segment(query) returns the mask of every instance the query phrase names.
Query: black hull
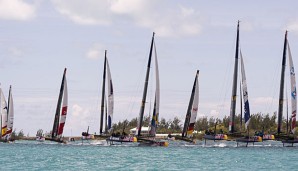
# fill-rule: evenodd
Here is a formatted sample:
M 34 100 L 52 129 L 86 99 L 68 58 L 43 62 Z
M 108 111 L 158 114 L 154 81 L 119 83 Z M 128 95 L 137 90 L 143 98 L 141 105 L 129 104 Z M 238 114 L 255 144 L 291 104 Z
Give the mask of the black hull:
M 186 141 L 187 142 L 194 143 L 197 142 L 193 139 L 185 137 L 179 136 L 172 136 L 177 140 Z
M 58 139 L 50 138 L 45 138 L 45 140 L 56 142 L 61 143 L 66 143 L 66 141 Z
M 168 146 L 168 142 L 166 141 L 158 141 L 154 139 L 149 139 L 153 137 L 144 138 L 146 137 L 139 137 L 137 140 L 138 143 L 139 141 L 139 146 L 161 146 L 166 147 Z
M 262 142 L 262 138 L 258 136 L 259 137 L 249 137 L 251 138 L 245 137 L 236 139 L 237 145 L 238 148 L 238 143 L 246 143 L 246 148 L 250 142 L 251 143 L 254 145 L 254 143 L 258 142 Z
M 133 143 L 137 142 L 137 141 L 136 137 L 132 137 L 128 136 L 130 137 L 126 136 L 127 137 L 123 136 L 125 137 L 121 136 L 123 137 L 119 136 L 121 137 L 108 136 L 110 137 L 106 138 L 107 143 L 111 145 L 114 145 L 115 143 L 117 144 L 121 143 L 119 144 L 126 143 Z

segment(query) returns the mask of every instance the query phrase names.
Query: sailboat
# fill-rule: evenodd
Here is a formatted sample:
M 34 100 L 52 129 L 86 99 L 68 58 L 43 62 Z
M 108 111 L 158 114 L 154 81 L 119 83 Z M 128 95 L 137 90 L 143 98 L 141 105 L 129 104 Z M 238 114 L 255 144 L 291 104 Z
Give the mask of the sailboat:
M 287 34 L 288 32 L 286 30 L 285 36 L 283 53 L 282 66 L 281 74 L 280 89 L 279 100 L 278 117 L 277 134 L 275 135 L 279 141 L 281 139 L 283 144 L 288 143 L 292 145 L 292 147 L 294 143 L 298 143 L 298 139 L 295 139 L 293 133 L 295 132 L 296 124 L 296 112 L 297 108 L 296 89 L 296 81 L 294 68 L 293 61 L 290 49 L 289 43 L 287 39 Z M 292 110 L 290 131 L 285 133 L 283 133 L 281 128 L 282 126 L 283 107 L 284 95 L 284 86 L 285 74 L 286 62 L 287 52 L 288 50 L 289 66 L 290 73 L 291 87 L 291 100 Z
M 174 136 L 174 138 L 178 140 L 182 140 L 188 142 L 195 143 L 194 139 L 193 138 L 193 133 L 197 115 L 198 110 L 199 96 L 199 85 L 198 80 L 199 74 L 199 70 L 197 70 L 191 94 L 189 103 L 186 114 L 184 125 L 182 133 L 182 136 Z M 169 134 L 169 138 L 171 138 L 171 134 Z
M 107 49 L 105 52 L 104 66 L 103 77 L 102 91 L 101 106 L 100 125 L 100 129 L 99 131 L 100 135 L 95 135 L 95 137 L 107 138 L 106 139 L 107 143 L 111 145 L 112 145 L 116 143 L 125 143 L 136 142 L 136 137 L 130 136 L 125 134 L 124 130 L 121 134 L 115 134 L 112 129 L 112 124 L 114 105 L 114 94 L 112 81 L 110 69 L 107 57 Z M 106 96 L 106 90 L 107 92 L 107 99 Z M 107 85 L 107 91 L 106 88 L 106 83 Z M 88 135 L 88 130 L 87 133 Z
M 242 142 L 246 143 L 246 147 L 249 143 L 261 142 L 262 141 L 262 137 L 260 136 L 250 136 L 249 133 L 249 125 L 251 117 L 250 113 L 250 109 L 249 105 L 248 96 L 247 85 L 245 71 L 243 59 L 241 51 L 240 52 L 241 72 L 241 82 L 240 86 L 242 86 L 242 95 L 244 106 L 244 114 L 245 128 L 247 131 L 247 136 L 240 138 L 236 139 L 237 145 L 238 147 L 238 142 Z M 242 118 L 241 119 L 242 121 Z
M 155 140 L 158 123 L 159 114 L 160 102 L 160 92 L 159 75 L 159 71 L 157 57 L 156 49 L 154 39 L 155 34 L 153 31 L 153 34 L 150 49 L 148 61 L 146 74 L 143 93 L 141 104 L 136 130 L 137 141 L 142 145 L 151 146 L 168 146 L 168 142 L 166 141 Z M 147 135 L 143 135 L 142 131 L 143 121 L 145 106 L 148 87 L 150 71 L 151 66 L 151 62 L 153 51 L 154 48 L 155 56 L 155 84 L 156 82 L 155 89 L 155 96 L 154 105 L 151 123 L 150 126 L 149 134 Z
M 87 132 L 83 132 L 82 135 L 82 139 L 93 139 L 94 137 L 101 138 L 108 138 L 112 127 L 112 122 L 114 106 L 114 96 L 113 87 L 110 69 L 107 57 L 107 50 L 105 50 L 104 66 L 103 75 L 102 91 L 101 102 L 100 124 L 99 135 L 93 135 L 89 134 L 89 125 Z M 107 97 L 106 99 L 106 95 L 107 93 Z M 106 87 L 107 84 L 107 89 Z
M 0 91 L 1 109 L 1 141 L 5 142 L 14 141 L 14 140 L 11 136 L 11 135 L 13 131 L 14 112 L 13 100 L 12 95 L 12 89 L 10 85 L 9 91 L 8 104 L 7 104 L 2 90 L 0 87 Z
M 65 124 L 67 112 L 68 104 L 68 93 L 66 75 L 66 71 L 67 69 L 65 67 L 64 71 L 58 99 L 55 116 L 53 126 L 50 137 L 46 137 L 45 140 L 48 140 L 57 142 L 61 143 L 65 143 L 62 136 Z

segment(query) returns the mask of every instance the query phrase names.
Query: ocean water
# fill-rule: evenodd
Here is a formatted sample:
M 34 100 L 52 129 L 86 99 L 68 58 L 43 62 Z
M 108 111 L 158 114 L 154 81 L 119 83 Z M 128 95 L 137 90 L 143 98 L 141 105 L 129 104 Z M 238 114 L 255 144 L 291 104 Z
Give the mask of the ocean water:
M 296 147 L 283 147 L 280 142 L 266 142 L 256 143 L 245 148 L 243 143 L 241 147 L 236 147 L 236 142 L 216 142 L 210 141 L 205 145 L 199 141 L 196 145 L 185 143 L 171 141 L 169 147 L 141 147 L 133 145 L 119 146 L 109 146 L 104 142 L 94 141 L 87 143 L 78 142 L 66 144 L 60 144 L 49 142 L 40 143 L 32 141 L 17 141 L 14 143 L 0 143 L 0 150 L 1 154 L 0 165 L 1 170 L 94 170 L 235 170 L 239 171 L 244 170 L 298 170 L 298 143 Z

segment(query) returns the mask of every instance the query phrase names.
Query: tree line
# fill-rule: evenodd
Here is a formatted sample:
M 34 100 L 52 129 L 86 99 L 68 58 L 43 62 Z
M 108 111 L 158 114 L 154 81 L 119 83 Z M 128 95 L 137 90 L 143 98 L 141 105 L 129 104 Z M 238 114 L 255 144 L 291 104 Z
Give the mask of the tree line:
M 265 133 L 272 133 L 270 134 L 276 133 L 277 127 L 277 117 L 275 112 L 271 117 L 269 114 L 256 113 L 251 115 L 249 126 L 249 132 L 252 133 L 259 132 L 261 131 Z M 207 130 L 215 131 L 215 126 L 217 131 L 221 131 L 228 134 L 229 121 L 230 117 L 226 116 L 221 119 L 212 117 L 201 117 L 196 120 L 195 127 L 195 131 L 203 133 Z M 182 122 L 178 117 L 174 117 L 174 119 L 167 120 L 164 118 L 160 118 L 158 125 L 157 133 L 167 134 L 172 133 L 181 133 L 183 128 L 184 120 Z M 124 132 L 129 133 L 131 129 L 136 127 L 137 123 L 137 118 L 133 118 L 132 120 L 128 121 L 127 119 L 123 121 L 119 121 L 119 122 L 112 125 L 113 132 L 120 132 L 120 133 Z M 246 132 L 244 118 L 241 119 L 240 114 L 235 116 L 235 128 L 236 132 Z M 285 134 L 287 132 L 291 129 L 290 126 L 290 120 L 287 125 L 287 119 L 283 118 L 282 123 L 282 130 Z M 143 120 L 143 126 L 146 127 L 150 125 L 150 117 L 145 116 Z M 241 124 L 242 121 L 242 126 Z

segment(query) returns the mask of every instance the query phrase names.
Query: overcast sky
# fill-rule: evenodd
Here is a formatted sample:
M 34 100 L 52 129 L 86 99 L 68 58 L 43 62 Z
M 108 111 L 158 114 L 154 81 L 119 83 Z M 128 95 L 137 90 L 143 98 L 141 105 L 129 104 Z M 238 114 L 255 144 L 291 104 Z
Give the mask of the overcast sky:
M 211 1 L 193 0 L 92 0 L 0 0 L 0 78 L 1 86 L 7 98 L 9 85 L 12 85 L 15 109 L 15 128 L 33 136 L 39 128 L 49 132 L 52 127 L 64 66 L 68 68 L 67 77 L 69 92 L 69 106 L 64 135 L 79 135 L 90 125 L 91 132 L 99 132 L 99 109 L 103 66 L 104 50 L 108 49 L 108 57 L 114 86 L 115 102 L 114 122 L 138 117 L 152 32 L 156 33 L 155 41 L 159 63 L 161 94 L 160 116 L 170 120 L 175 116 L 184 119 L 196 70 L 200 70 L 199 82 L 200 88 L 198 117 L 204 116 L 221 118 L 229 113 L 232 85 L 237 20 L 240 20 L 240 46 L 244 59 L 248 88 L 248 96 L 252 113 L 272 113 L 278 109 L 277 99 L 278 95 L 284 35 L 285 31 L 289 30 L 288 37 L 292 52 L 294 64 L 297 68 L 298 58 L 298 4 L 296 0 L 281 1 L 277 0 L 255 0 L 249 1 L 229 0 L 225 1 L 217 0 Z M 148 106 L 153 96 L 151 91 L 148 95 Z M 289 85 L 288 76 L 285 84 Z M 144 113 L 148 114 L 149 108 Z

